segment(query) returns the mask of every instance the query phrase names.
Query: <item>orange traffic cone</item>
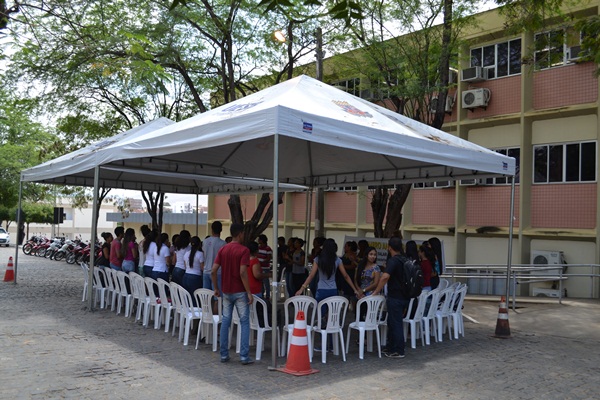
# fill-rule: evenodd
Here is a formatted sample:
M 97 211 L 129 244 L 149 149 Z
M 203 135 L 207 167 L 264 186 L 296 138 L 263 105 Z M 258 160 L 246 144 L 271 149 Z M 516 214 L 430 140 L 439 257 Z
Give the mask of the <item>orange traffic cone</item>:
M 298 311 L 294 325 L 294 329 L 290 345 L 287 362 L 284 368 L 278 368 L 279 371 L 298 376 L 303 376 L 319 372 L 319 370 L 311 369 L 309 357 L 308 341 L 305 316 L 303 311 Z
M 501 300 L 499 307 L 499 311 L 495 333 L 494 337 L 499 338 L 510 338 L 511 336 L 510 331 L 508 314 L 505 297 L 502 295 Z
M 4 282 L 10 282 L 14 281 L 14 275 L 13 262 L 13 258 L 11 257 L 9 257 L 9 261 L 8 262 L 6 272 L 5 270 Z

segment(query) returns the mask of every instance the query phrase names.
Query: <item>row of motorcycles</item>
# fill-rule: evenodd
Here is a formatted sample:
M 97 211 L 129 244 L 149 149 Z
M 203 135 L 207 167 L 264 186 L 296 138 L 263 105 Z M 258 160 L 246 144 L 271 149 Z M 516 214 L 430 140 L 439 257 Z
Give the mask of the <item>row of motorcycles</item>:
M 22 246 L 23 254 L 41 257 L 58 261 L 65 260 L 67 263 L 72 264 L 83 262 L 89 262 L 90 258 L 90 253 L 91 247 L 89 243 L 76 239 L 72 240 L 64 238 L 47 238 L 43 236 L 33 236 Z M 100 243 L 96 243 L 94 254 L 98 256 L 101 251 Z

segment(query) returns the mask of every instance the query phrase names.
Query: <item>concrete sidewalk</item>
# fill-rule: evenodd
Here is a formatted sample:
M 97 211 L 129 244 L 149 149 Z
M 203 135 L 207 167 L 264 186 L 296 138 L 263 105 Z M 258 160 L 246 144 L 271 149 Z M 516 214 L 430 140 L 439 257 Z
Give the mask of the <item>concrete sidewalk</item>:
M 509 312 L 512 338 L 505 340 L 492 338 L 498 314 L 498 302 L 467 301 L 463 312 L 478 323 L 465 319 L 466 336 L 457 340 L 449 340 L 407 350 L 405 359 L 379 359 L 376 354 L 366 352 L 364 360 L 360 360 L 353 335 L 346 363 L 339 357 L 328 353 L 327 364 L 320 363 L 317 356 L 312 364 L 320 373 L 304 377 L 296 377 L 268 370 L 271 358 L 269 336 L 262 360 L 251 366 L 241 366 L 234 356 L 229 364 L 220 364 L 218 354 L 205 344 L 195 351 L 193 344 L 185 347 L 169 334 L 151 328 L 145 329 L 131 318 L 127 319 L 108 310 L 89 312 L 81 301 L 83 278 L 80 267 L 24 255 L 19 256 L 19 284 L 0 282 L 0 399 L 59 399 L 63 398 L 92 399 L 180 399 L 193 397 L 226 399 L 249 398 L 337 399 L 350 398 L 412 399 L 435 398 L 462 399 L 590 399 L 598 397 L 597 377 L 600 370 L 600 304 L 596 302 L 580 302 L 569 299 L 563 304 L 518 304 L 523 307 Z M 14 247 L 0 250 L 0 273 L 3 278 L 8 256 L 14 256 Z

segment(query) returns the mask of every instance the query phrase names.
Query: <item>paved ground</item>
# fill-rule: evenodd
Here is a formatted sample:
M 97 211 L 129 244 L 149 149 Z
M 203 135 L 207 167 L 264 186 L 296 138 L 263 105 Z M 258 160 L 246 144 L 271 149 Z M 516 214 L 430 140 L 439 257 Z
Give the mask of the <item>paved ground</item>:
M 596 301 L 538 304 L 520 303 L 516 312 L 510 311 L 511 339 L 492 339 L 499 307 L 496 302 L 466 301 L 464 312 L 477 322 L 465 321 L 466 337 L 407 350 L 407 358 L 400 360 L 380 359 L 368 352 L 364 360 L 359 360 L 357 346 L 353 344 L 345 364 L 340 357 L 329 356 L 327 364 L 312 363 L 321 373 L 304 377 L 297 377 L 267 370 L 270 363 L 270 337 L 262 360 L 251 366 L 242 366 L 236 362 L 221 365 L 218 354 L 205 345 L 196 351 L 193 346 L 185 347 L 169 334 L 149 328 L 145 329 L 134 321 L 104 310 L 89 313 L 81 301 L 83 279 L 80 267 L 19 254 L 18 285 L 0 282 L 0 399 L 107 399 L 258 398 L 327 399 L 373 398 L 382 399 L 402 398 L 407 399 L 439 398 L 456 399 L 598 399 L 600 364 L 600 303 Z M 14 254 L 14 247 L 0 250 L 0 277 L 3 277 L 8 257 Z

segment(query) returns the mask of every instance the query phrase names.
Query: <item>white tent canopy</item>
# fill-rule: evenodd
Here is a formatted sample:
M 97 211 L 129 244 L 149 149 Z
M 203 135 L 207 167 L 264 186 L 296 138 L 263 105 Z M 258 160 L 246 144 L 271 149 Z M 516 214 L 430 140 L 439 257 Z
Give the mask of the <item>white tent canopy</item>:
M 403 183 L 479 178 L 497 175 L 515 176 L 515 160 L 405 117 L 306 76 L 300 76 L 186 120 L 144 133 L 123 138 L 95 153 L 94 162 L 77 172 L 66 165 L 48 173 L 42 166 L 23 171 L 21 180 L 54 183 L 68 183 L 69 179 L 81 185 L 107 186 L 167 192 L 207 193 L 214 188 L 201 191 L 185 177 L 208 176 L 215 178 L 248 178 L 272 180 L 274 198 L 280 190 L 280 183 L 322 187 Z M 276 362 L 275 335 L 273 337 L 272 365 Z M 273 322 L 275 326 L 277 299 L 273 298 Z M 273 207 L 273 221 L 278 221 L 278 207 Z M 273 224 L 274 244 L 278 234 L 278 224 Z M 511 215 L 514 205 L 514 178 L 512 184 Z M 512 214 L 508 253 L 511 254 Z M 507 280 L 510 273 L 510 256 L 508 257 Z M 104 178 L 108 173 L 115 174 L 112 179 Z
M 198 190 L 198 186 L 168 178 L 162 181 L 156 177 L 141 180 L 139 175 L 126 175 L 131 169 L 229 177 L 246 177 L 273 179 L 274 135 L 279 136 L 279 182 L 311 186 L 340 186 L 433 181 L 478 178 L 493 175 L 515 175 L 515 160 L 398 114 L 306 76 L 301 76 L 183 121 L 134 135 L 129 135 L 93 154 L 94 164 L 113 168 L 113 179 L 100 177 L 100 185 L 143 190 L 150 184 L 152 190 L 183 193 L 209 193 L 210 189 Z M 92 185 L 93 169 L 88 169 L 86 175 L 67 166 L 47 171 L 43 165 L 22 172 L 22 180 L 61 183 L 69 183 L 68 175 L 72 177 L 70 184 Z

